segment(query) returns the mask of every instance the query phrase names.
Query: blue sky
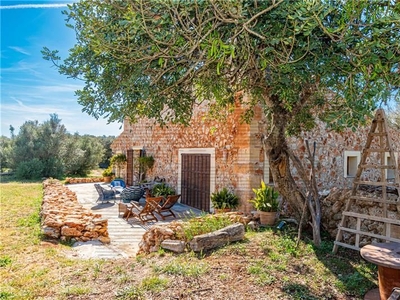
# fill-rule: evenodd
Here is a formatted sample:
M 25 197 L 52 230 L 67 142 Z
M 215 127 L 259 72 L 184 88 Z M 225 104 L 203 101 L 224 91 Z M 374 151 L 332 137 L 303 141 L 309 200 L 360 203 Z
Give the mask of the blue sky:
M 70 133 L 89 134 L 99 136 L 118 135 L 123 130 L 118 128 L 123 124 L 115 123 L 108 124 L 103 118 L 98 120 L 82 112 L 82 107 L 77 102 L 77 98 L 73 93 L 83 85 L 80 81 L 69 79 L 65 75 L 60 75 L 50 62 L 43 60 L 41 53 L 42 47 L 47 47 L 53 50 L 59 50 L 62 58 L 66 58 L 69 49 L 75 45 L 75 32 L 65 26 L 65 16 L 61 12 L 67 9 L 66 4 L 74 1 L 15 1 L 1 0 L 1 71 L 0 75 L 1 85 L 1 135 L 10 136 L 9 128 L 11 124 L 15 129 L 15 133 L 19 133 L 19 128 L 25 121 L 36 120 L 41 123 L 49 119 L 51 114 L 56 113 Z

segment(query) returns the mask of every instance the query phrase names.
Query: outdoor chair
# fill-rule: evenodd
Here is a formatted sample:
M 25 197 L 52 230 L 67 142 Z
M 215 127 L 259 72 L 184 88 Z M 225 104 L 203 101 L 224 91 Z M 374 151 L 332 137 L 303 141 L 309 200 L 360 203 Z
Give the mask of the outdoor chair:
M 98 192 L 99 196 L 96 202 L 99 201 L 103 202 L 104 201 L 108 202 L 110 200 L 114 200 L 115 202 L 116 198 L 115 191 L 111 189 L 111 190 L 106 189 L 104 188 L 99 184 L 94 184 L 95 187 L 97 192 Z
M 120 179 L 114 179 L 110 184 L 111 188 L 117 193 L 121 193 L 126 187 L 124 180 Z
M 126 185 L 123 179 L 115 179 L 109 184 L 114 187 L 116 186 L 120 186 L 124 188 L 126 188 Z
M 177 218 L 172 210 L 172 208 L 177 202 L 181 195 L 170 195 L 158 206 L 157 211 L 157 213 L 161 216 L 164 221 L 166 219 L 164 218 L 171 216 L 175 218 Z
M 130 186 L 132 187 L 128 187 L 122 190 L 120 196 L 122 202 L 128 203 L 132 201 L 139 201 L 142 197 L 144 194 L 144 189 L 139 186 Z
M 126 213 L 124 213 L 124 215 L 127 221 L 130 217 L 133 217 L 137 219 L 143 224 L 148 223 L 146 222 L 153 221 L 158 222 L 158 220 L 154 213 L 157 212 L 158 207 L 160 206 L 160 202 L 164 199 L 161 195 L 160 197 L 150 197 L 146 198 L 146 201 L 144 206 L 143 207 L 139 205 L 139 204 L 135 202 L 131 202 L 131 203 L 126 205 L 126 209 L 127 209 Z M 125 204 L 119 203 L 123 206 Z

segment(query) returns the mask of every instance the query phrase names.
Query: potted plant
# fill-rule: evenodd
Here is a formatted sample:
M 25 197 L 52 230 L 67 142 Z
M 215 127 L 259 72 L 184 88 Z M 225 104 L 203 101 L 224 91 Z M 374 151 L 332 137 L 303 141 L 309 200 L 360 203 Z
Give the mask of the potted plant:
M 121 153 L 119 153 L 114 155 L 113 155 L 110 160 L 110 164 L 111 166 L 115 166 L 117 171 L 117 176 L 120 177 L 121 170 L 124 165 L 125 164 L 127 159 L 125 154 Z
M 239 197 L 233 193 L 228 190 L 227 188 L 223 188 L 222 190 L 216 192 L 211 195 L 211 201 L 213 205 L 213 207 L 216 213 L 230 211 L 233 209 L 237 208 L 239 204 Z
M 152 169 L 155 161 L 153 156 L 147 156 L 145 155 L 138 158 L 139 172 L 139 178 L 140 180 L 144 180 L 146 177 L 146 175 L 147 171 Z
M 108 183 L 111 182 L 112 177 L 114 174 L 112 169 L 110 165 L 109 167 L 105 169 L 102 173 L 103 178 L 104 182 Z
M 154 185 L 151 191 L 151 194 L 155 197 L 163 196 L 166 197 L 170 195 L 175 195 L 176 193 L 175 189 L 169 186 L 165 183 L 160 183 L 155 185 Z
M 257 189 L 252 189 L 256 196 L 250 200 L 254 207 L 257 211 L 260 217 L 260 223 L 263 225 L 272 225 L 275 223 L 277 214 L 279 207 L 280 202 L 279 201 L 279 194 L 273 187 L 266 185 L 262 179 L 261 183 L 261 187 Z

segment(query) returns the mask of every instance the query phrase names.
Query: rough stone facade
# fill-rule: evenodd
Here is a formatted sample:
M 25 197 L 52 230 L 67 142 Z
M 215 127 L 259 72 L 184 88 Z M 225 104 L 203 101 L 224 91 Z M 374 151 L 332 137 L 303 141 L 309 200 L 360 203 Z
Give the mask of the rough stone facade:
M 179 150 L 189 148 L 210 148 L 215 149 L 215 174 L 212 174 L 215 185 L 211 192 L 227 187 L 231 188 L 242 199 L 240 209 L 248 212 L 251 208 L 247 200 L 253 198 L 252 188 L 258 186 L 263 175 L 263 165 L 260 161 L 260 155 L 261 143 L 256 134 L 258 127 L 258 120 L 261 116 L 259 110 L 252 124 L 241 123 L 239 118 L 244 109 L 238 106 L 231 112 L 224 112 L 223 121 L 210 120 L 207 116 L 207 112 L 200 107 L 195 113 L 189 126 L 171 125 L 161 128 L 151 120 L 143 119 L 134 124 L 124 122 L 124 130 L 111 146 L 114 153 L 124 153 L 128 150 L 141 148 L 145 150 L 147 155 L 153 155 L 155 163 L 151 171 L 147 174 L 148 178 L 158 177 L 165 178 L 167 183 L 178 188 Z
M 49 179 L 43 182 L 44 192 L 41 210 L 41 217 L 42 231 L 44 235 L 50 238 L 58 239 L 63 241 L 70 240 L 81 241 L 98 240 L 105 244 L 110 242 L 108 234 L 108 220 L 102 218 L 100 214 L 94 214 L 87 210 L 78 202 L 76 194 L 63 185 L 58 181 L 53 179 Z
M 151 178 L 156 176 L 165 178 L 168 183 L 175 187 L 179 186 L 178 175 L 179 149 L 192 148 L 210 148 L 215 149 L 215 185 L 212 192 L 225 187 L 231 188 L 241 199 L 240 210 L 249 212 L 252 208 L 248 201 L 253 197 L 252 188 L 258 187 L 261 179 L 270 182 L 268 161 L 265 157 L 261 142 L 261 128 L 265 126 L 260 109 L 256 110 L 253 121 L 249 124 L 241 123 L 240 116 L 243 111 L 242 107 L 236 106 L 233 112 L 224 112 L 225 119 L 220 122 L 208 119 L 206 110 L 201 107 L 196 111 L 189 126 L 171 125 L 162 128 L 150 120 L 144 119 L 134 124 L 124 122 L 124 130 L 112 145 L 112 150 L 116 153 L 120 152 L 125 153 L 129 149 L 144 149 L 148 155 L 152 155 L 155 160 L 155 165 L 147 177 Z M 311 146 L 316 142 L 316 177 L 319 189 L 328 193 L 331 188 L 351 188 L 353 177 L 345 177 L 345 151 L 362 151 L 370 128 L 369 124 L 355 132 L 349 130 L 339 133 L 328 130 L 321 121 L 316 128 L 309 132 L 304 132 L 298 137 L 289 139 L 289 144 L 295 152 L 307 166 L 305 140 L 307 139 Z M 398 155 L 400 147 L 400 133 L 390 129 L 390 134 L 395 155 Z M 373 181 L 379 178 L 378 174 L 372 172 L 368 174 L 369 179 Z M 371 157 L 372 162 L 375 157 Z
M 370 130 L 370 125 L 360 128 L 355 132 L 348 130 L 339 133 L 327 130 L 326 126 L 321 121 L 316 128 L 309 132 L 303 132 L 299 138 L 291 138 L 290 143 L 292 148 L 300 158 L 305 162 L 306 152 L 306 147 L 305 140 L 309 140 L 310 148 L 316 141 L 316 156 L 315 165 L 317 174 L 316 178 L 319 186 L 319 190 L 329 190 L 333 188 L 351 188 L 353 181 L 353 177 L 344 177 L 345 155 L 345 151 L 351 151 L 362 152 L 365 145 L 368 134 Z M 396 156 L 398 157 L 400 149 L 400 132 L 394 130 L 389 128 L 389 134 L 391 138 L 392 146 Z M 369 181 L 376 181 L 380 178 L 379 174 L 372 172 L 366 173 Z M 379 152 L 369 158 L 368 162 L 375 163 L 379 163 Z M 370 146 L 377 147 L 375 143 Z

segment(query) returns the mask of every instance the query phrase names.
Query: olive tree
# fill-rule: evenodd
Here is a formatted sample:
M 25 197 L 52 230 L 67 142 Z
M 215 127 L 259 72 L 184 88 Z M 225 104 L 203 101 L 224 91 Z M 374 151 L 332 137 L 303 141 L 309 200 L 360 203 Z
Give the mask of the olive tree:
M 127 117 L 133 122 L 142 117 L 154 118 L 161 124 L 172 122 L 188 123 L 195 106 L 209 99 L 211 111 L 217 111 L 233 103 L 236 94 L 249 95 L 238 99 L 247 109 L 243 116 L 246 121 L 252 118 L 255 106 L 262 106 L 267 121 L 262 139 L 277 189 L 290 203 L 297 215 L 301 215 L 305 204 L 312 219 L 315 244 L 320 242 L 320 210 L 315 180 L 309 176 L 306 166 L 299 160 L 288 146 L 287 137 L 312 128 L 317 117 L 335 128 L 356 127 L 380 104 L 398 97 L 399 77 L 400 1 L 340 0 L 310 0 L 300 1 L 278 0 L 195 0 L 189 1 L 169 0 L 157 1 L 135 0 L 82 0 L 69 6 L 66 12 L 68 26 L 75 30 L 77 42 L 63 61 L 55 50 L 43 49 L 44 58 L 53 61 L 61 74 L 84 80 L 85 86 L 76 92 L 84 111 L 95 117 L 107 116 L 110 121 L 122 121 Z M 299 184 L 292 178 L 291 167 L 296 168 L 303 182 Z

